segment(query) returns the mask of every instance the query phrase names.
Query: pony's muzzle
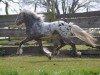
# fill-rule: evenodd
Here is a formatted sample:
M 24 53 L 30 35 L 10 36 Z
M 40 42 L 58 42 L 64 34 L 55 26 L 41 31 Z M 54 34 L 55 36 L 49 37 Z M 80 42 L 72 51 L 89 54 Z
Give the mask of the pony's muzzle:
M 15 21 L 15 23 L 17 26 L 21 24 L 21 21 Z

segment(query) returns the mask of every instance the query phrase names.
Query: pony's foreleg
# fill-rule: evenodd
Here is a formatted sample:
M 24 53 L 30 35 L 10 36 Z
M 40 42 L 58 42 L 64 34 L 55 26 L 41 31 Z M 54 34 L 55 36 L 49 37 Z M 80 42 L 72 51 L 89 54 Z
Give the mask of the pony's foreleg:
M 43 53 L 44 52 L 48 58 L 50 60 L 51 60 L 52 52 L 49 51 L 48 48 L 43 47 L 42 41 L 43 40 L 39 39 L 37 41 L 39 45 L 40 52 Z
M 42 40 L 40 39 L 38 39 L 36 40 L 39 45 L 40 53 L 44 53 L 41 51 L 43 51 L 43 47 Z
M 15 54 L 20 55 L 23 53 L 23 52 L 21 48 L 22 45 L 27 42 L 32 40 L 34 38 L 28 37 L 27 37 L 19 43 L 19 48 L 18 46 L 17 53 Z

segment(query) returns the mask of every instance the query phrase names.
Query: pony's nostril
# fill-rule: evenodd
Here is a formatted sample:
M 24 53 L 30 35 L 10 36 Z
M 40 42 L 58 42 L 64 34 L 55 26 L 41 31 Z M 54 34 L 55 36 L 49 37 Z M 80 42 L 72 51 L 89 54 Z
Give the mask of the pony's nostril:
M 19 22 L 15 21 L 15 24 L 18 25 L 19 25 Z
M 15 21 L 16 26 L 17 25 L 17 21 Z

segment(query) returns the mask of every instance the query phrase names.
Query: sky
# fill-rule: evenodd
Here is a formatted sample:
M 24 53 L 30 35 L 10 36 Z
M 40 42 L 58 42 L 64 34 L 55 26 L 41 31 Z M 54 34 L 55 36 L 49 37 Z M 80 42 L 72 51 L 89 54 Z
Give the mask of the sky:
M 9 8 L 8 12 L 9 10 L 9 14 L 16 14 L 20 12 L 20 9 L 19 5 L 15 3 L 11 2 L 9 2 L 9 6 L 10 4 Z M 5 15 L 6 14 L 5 11 L 5 4 L 1 2 L 0 3 L 0 15 Z M 34 6 L 30 5 L 21 5 L 24 7 L 22 8 L 21 9 L 28 9 L 32 11 L 34 11 Z M 45 8 L 42 8 L 38 7 L 37 9 L 39 10 L 35 11 L 38 13 L 46 11 Z M 18 0 L 13 0 L 16 1 Z
M 10 4 L 9 9 L 9 14 L 16 14 L 20 12 L 20 10 L 18 9 L 20 9 L 19 5 L 15 3 L 9 2 L 9 6 Z M 5 15 L 5 4 L 1 2 L 0 3 L 0 15 Z M 100 3 L 96 4 L 98 3 L 93 3 L 91 4 L 95 6 L 95 8 L 91 8 L 90 11 L 99 11 L 100 9 Z M 34 6 L 30 5 L 28 6 L 24 4 L 22 4 L 23 8 L 21 9 L 28 9 L 32 11 L 34 11 Z M 39 10 L 36 11 L 37 13 L 46 12 L 46 9 L 44 8 L 38 7 L 37 9 Z M 85 8 L 82 8 L 77 11 L 79 12 L 84 12 L 87 11 L 83 9 Z M 83 2 L 83 0 L 80 0 L 80 2 Z M 20 2 L 22 0 L 19 0 Z M 16 0 L 13 1 L 18 1 Z M 60 12 L 62 12 L 61 10 Z M 70 1 L 71 1 L 72 0 L 70 0 Z

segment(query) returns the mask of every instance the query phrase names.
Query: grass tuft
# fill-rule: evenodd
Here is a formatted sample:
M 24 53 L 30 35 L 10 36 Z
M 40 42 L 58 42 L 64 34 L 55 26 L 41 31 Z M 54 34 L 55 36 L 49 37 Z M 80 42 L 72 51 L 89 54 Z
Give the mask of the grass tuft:
M 17 71 L 15 70 L 2 70 L 0 73 L 0 75 L 19 75 Z

